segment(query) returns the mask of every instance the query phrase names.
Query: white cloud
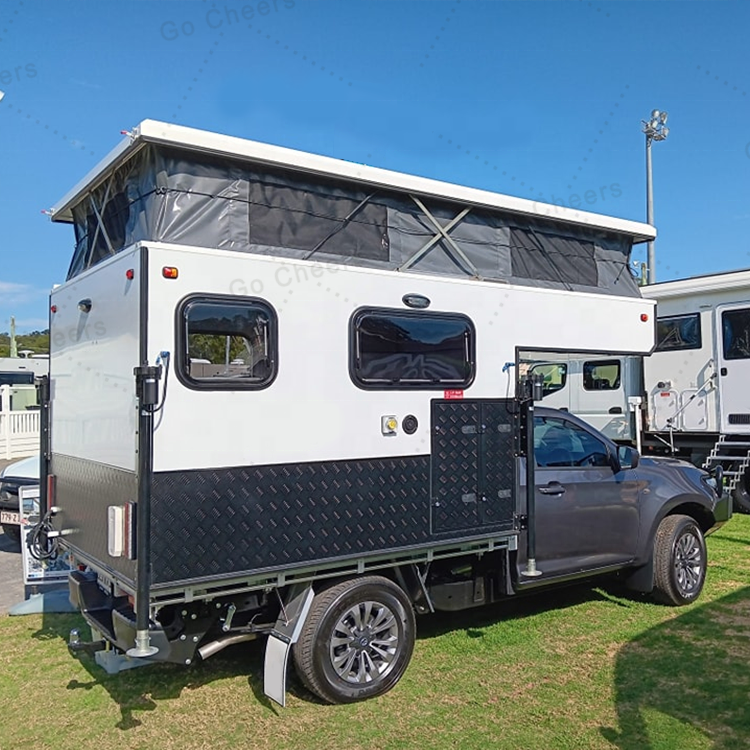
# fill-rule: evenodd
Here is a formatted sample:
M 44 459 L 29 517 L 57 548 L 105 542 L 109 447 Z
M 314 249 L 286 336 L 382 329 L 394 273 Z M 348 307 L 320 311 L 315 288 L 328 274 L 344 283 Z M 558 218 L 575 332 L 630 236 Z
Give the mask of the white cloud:
M 4 281 L 0 280 L 0 304 L 4 307 L 12 305 L 20 305 L 39 301 L 48 295 L 48 290 L 35 287 L 30 285 Z

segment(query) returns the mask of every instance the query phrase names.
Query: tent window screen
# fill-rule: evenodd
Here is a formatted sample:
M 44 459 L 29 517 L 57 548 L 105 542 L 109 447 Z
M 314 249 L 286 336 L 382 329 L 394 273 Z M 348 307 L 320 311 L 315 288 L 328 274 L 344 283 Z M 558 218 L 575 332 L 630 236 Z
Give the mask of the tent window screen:
M 181 380 L 190 387 L 201 389 L 256 389 L 268 386 L 276 375 L 276 317 L 271 307 L 260 300 L 215 298 L 189 298 L 182 305 L 178 314 L 181 321 L 181 366 L 178 371 Z
M 364 310 L 357 313 L 353 321 L 353 349 L 352 376 L 355 383 L 362 388 L 425 389 L 440 389 L 446 386 L 453 388 L 467 387 L 474 379 L 474 349 L 475 333 L 473 323 L 464 315 L 433 313 L 416 313 L 386 310 Z
M 535 231 L 529 229 L 510 227 L 510 250 L 513 276 L 521 278 L 538 279 L 570 285 L 580 285 L 597 286 L 599 281 L 595 254 L 595 247 L 593 242 Z
M 700 349 L 702 345 L 700 313 L 686 315 L 667 317 L 657 319 L 657 338 L 656 351 L 667 351 Z

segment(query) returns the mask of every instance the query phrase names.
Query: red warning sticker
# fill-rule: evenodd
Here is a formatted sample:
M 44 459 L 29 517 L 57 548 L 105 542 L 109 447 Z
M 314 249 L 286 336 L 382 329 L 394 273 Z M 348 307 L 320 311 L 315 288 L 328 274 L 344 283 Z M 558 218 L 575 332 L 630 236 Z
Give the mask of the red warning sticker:
M 464 395 L 464 391 L 460 389 L 451 389 L 449 390 L 444 390 L 444 398 L 448 400 L 455 399 L 463 399 Z

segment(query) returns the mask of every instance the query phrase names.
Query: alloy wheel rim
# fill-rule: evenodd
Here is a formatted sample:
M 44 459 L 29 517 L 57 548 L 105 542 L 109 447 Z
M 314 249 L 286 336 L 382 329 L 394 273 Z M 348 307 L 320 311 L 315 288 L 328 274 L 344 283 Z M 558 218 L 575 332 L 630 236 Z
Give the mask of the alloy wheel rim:
M 393 668 L 400 644 L 398 620 L 392 610 L 381 602 L 365 601 L 356 604 L 348 609 L 339 619 L 334 627 L 329 649 L 331 663 L 337 675 L 347 682 L 357 684 L 368 684 L 385 677 Z
M 696 592 L 701 582 L 703 562 L 703 553 L 698 539 L 694 533 L 689 532 L 682 535 L 676 542 L 674 564 L 677 585 L 682 593 L 688 596 Z

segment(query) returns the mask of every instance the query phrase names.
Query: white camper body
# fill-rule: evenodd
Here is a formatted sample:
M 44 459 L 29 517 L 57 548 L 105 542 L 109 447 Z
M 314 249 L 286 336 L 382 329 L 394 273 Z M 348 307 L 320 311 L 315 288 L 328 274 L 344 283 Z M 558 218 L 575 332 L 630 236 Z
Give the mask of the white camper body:
M 707 467 L 721 464 L 726 471 L 728 487 L 734 494 L 737 505 L 744 510 L 750 510 L 750 479 L 747 474 L 750 460 L 750 271 L 743 270 L 661 283 L 643 287 L 644 296 L 657 302 L 657 345 L 654 354 L 643 360 L 644 391 L 648 406 L 648 420 L 644 440 L 651 445 L 665 445 Z
M 519 351 L 561 350 L 645 354 L 653 348 L 654 302 L 642 299 L 627 267 L 631 245 L 655 236 L 650 227 L 147 120 L 53 210 L 53 220 L 74 223 L 77 242 L 68 280 L 51 294 L 51 328 L 49 480 L 60 542 L 95 575 L 72 575 L 70 591 L 99 631 L 122 651 L 135 641 L 134 655 L 185 663 L 235 642 L 267 634 L 266 691 L 283 703 L 286 659 L 310 608 L 313 581 L 344 580 L 380 569 L 399 582 L 418 612 L 475 606 L 511 590 L 526 519 L 516 467 L 523 452 L 514 383 L 505 364 L 519 362 Z M 400 606 L 379 580 L 380 592 L 396 613 Z M 187 617 L 195 635 L 176 637 Z

